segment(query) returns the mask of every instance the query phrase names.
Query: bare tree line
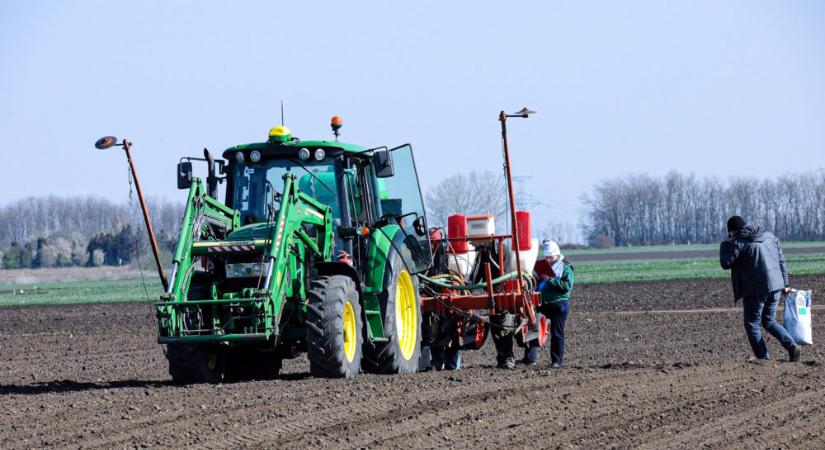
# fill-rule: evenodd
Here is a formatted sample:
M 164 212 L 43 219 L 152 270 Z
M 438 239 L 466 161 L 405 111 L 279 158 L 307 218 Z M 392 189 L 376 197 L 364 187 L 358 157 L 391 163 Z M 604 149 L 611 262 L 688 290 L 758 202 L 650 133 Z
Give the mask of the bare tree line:
M 136 199 L 134 205 L 134 210 L 130 210 L 128 203 L 120 204 L 95 196 L 79 197 L 65 197 L 50 196 L 46 197 L 30 197 L 14 201 L 0 208 L 0 246 L 7 247 L 13 242 L 23 243 L 41 238 L 60 237 L 89 239 L 102 231 L 118 230 L 127 225 L 132 225 L 143 229 L 143 221 Z M 159 232 L 177 234 L 182 212 L 183 205 L 158 198 L 147 199 L 154 226 Z
M 0 252 L 3 268 L 54 267 L 97 265 L 117 265 L 131 263 L 137 250 L 148 255 L 148 247 L 142 215 L 135 198 L 131 206 L 128 202 L 119 204 L 95 196 L 79 197 L 50 197 L 31 197 L 15 201 L 0 208 Z M 147 201 L 162 251 L 169 252 L 177 236 L 184 204 L 151 197 Z
M 497 232 L 504 234 L 508 228 L 510 218 L 508 212 L 508 197 L 503 174 L 490 171 L 472 171 L 465 174 L 455 174 L 441 181 L 428 190 L 425 199 L 429 225 L 437 227 L 446 227 L 448 217 L 453 214 L 476 215 L 492 214 L 495 216 Z M 564 245 L 580 244 L 580 228 L 571 223 L 555 222 L 538 223 L 534 220 L 532 233 L 534 237 L 541 239 L 553 239 Z M 517 209 L 530 210 L 529 204 L 534 200 L 523 198 L 525 193 L 520 191 L 515 193 Z
M 685 174 L 674 171 L 660 178 L 644 175 L 619 177 L 602 181 L 583 199 L 587 210 L 583 228 L 590 244 L 597 246 L 716 242 L 724 234 L 726 219 L 733 214 L 741 215 L 750 223 L 760 225 L 775 232 L 782 240 L 825 240 L 825 169 L 816 171 L 788 174 L 770 178 L 732 178 L 724 181 L 714 177 L 699 178 L 693 174 Z
M 431 226 L 446 227 L 448 217 L 453 214 L 476 215 L 483 215 L 490 214 L 495 215 L 497 228 L 502 229 L 506 228 L 507 218 L 507 201 L 506 190 L 503 175 L 490 171 L 472 171 L 466 174 L 455 174 L 443 180 L 427 191 L 425 198 L 428 219 Z

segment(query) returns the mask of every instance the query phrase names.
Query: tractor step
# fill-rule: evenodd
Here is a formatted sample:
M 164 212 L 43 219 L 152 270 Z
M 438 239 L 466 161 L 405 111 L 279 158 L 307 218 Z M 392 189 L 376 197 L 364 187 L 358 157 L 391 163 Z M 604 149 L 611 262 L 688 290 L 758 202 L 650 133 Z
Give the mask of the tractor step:
M 222 342 L 255 341 L 265 341 L 270 338 L 270 335 L 266 333 L 252 333 L 248 334 L 237 334 L 215 335 L 201 335 L 187 336 L 165 337 L 158 337 L 158 343 L 164 344 L 175 343 L 195 343 L 218 342 Z
M 172 301 L 167 301 L 155 302 L 155 306 L 179 306 L 200 305 L 207 304 L 211 305 L 224 304 L 237 304 L 260 303 L 267 299 L 263 298 L 235 298 L 233 299 L 219 299 L 215 300 L 211 299 L 206 300 L 202 300 Z

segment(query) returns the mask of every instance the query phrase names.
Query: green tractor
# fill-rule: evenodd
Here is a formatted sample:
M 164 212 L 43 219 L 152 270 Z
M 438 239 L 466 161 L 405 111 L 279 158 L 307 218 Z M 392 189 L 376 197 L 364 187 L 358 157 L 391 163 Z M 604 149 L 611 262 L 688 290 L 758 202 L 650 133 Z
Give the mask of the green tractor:
M 159 344 L 165 344 L 170 373 L 176 382 L 193 383 L 277 377 L 283 359 L 308 354 L 311 375 L 321 377 L 352 377 L 362 371 L 381 373 L 408 373 L 417 371 L 421 343 L 421 308 L 416 275 L 431 267 L 431 250 L 424 209 L 411 146 L 369 149 L 337 141 L 341 121 L 337 116 L 331 121 L 336 141 L 301 141 L 282 126 L 273 127 L 266 142 L 232 146 L 217 161 L 205 149 L 205 158 L 183 158 L 178 167 L 178 187 L 189 191 L 167 290 L 155 304 Z M 193 177 L 192 160 L 206 160 L 209 173 L 205 180 Z M 216 199 L 218 183 L 226 183 L 224 203 Z

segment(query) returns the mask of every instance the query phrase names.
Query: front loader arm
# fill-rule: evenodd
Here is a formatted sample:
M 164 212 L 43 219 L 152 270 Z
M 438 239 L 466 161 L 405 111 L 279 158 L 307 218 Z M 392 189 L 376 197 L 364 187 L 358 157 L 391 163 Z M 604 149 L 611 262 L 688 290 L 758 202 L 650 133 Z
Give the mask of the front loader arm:
M 271 244 L 267 251 L 268 259 L 264 289 L 269 293 L 274 304 L 274 313 L 279 322 L 289 283 L 297 276 L 291 270 L 289 252 L 304 254 L 296 244 L 300 243 L 318 259 L 330 262 L 333 242 L 332 216 L 330 207 L 321 203 L 301 192 L 297 185 L 294 174 L 288 173 L 284 175 L 284 188 L 281 201 L 281 205 L 271 239 Z M 308 235 L 303 226 L 305 224 L 318 227 L 317 241 Z
M 191 185 L 180 230 L 180 234 L 173 259 L 173 270 L 168 293 L 180 300 L 188 290 L 193 262 L 192 251 L 195 242 L 212 238 L 222 238 L 234 229 L 240 226 L 240 212 L 226 206 L 207 194 L 205 186 L 201 179 L 195 178 Z M 224 236 L 210 236 L 208 230 L 217 230 Z

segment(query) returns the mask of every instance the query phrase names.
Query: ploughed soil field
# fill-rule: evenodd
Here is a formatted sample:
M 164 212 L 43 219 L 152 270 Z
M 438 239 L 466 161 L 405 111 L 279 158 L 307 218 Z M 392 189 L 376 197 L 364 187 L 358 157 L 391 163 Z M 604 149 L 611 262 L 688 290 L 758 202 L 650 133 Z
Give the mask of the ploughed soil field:
M 576 287 L 568 328 L 568 355 L 563 369 L 551 369 L 546 348 L 538 365 L 509 371 L 493 368 L 494 354 L 490 341 L 481 351 L 464 353 L 464 369 L 454 372 L 428 372 L 402 376 L 361 375 L 351 380 L 309 379 L 306 358 L 286 361 L 282 379 L 217 385 L 172 386 L 161 347 L 155 341 L 154 321 L 148 304 L 104 304 L 2 309 L 0 320 L 0 448 L 194 446 L 198 447 L 343 448 L 507 447 L 524 448 L 698 448 L 702 447 L 825 448 L 825 356 L 817 345 L 803 349 L 802 363 L 792 364 L 774 338 L 769 341 L 773 361 L 749 362 L 750 351 L 742 328 L 741 307 L 733 305 L 727 280 L 584 285 Z M 794 286 L 819 292 L 825 292 L 825 276 L 793 277 Z M 814 309 L 814 340 L 825 338 L 825 324 Z

